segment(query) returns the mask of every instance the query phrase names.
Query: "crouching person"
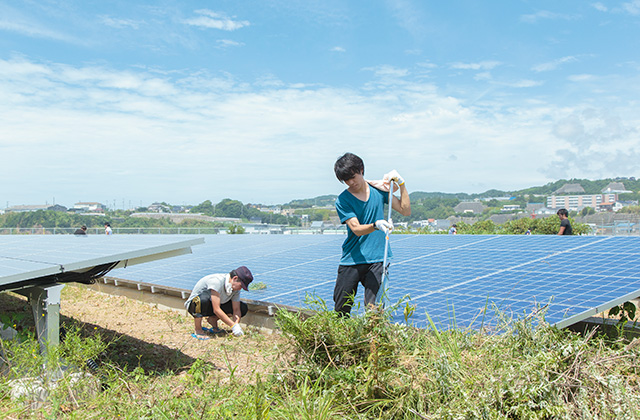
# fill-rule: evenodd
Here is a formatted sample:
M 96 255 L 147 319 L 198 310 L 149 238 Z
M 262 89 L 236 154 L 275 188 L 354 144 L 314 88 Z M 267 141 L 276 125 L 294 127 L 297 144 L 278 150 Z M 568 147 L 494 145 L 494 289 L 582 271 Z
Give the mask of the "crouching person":
M 236 337 L 244 334 L 239 322 L 241 317 L 245 316 L 248 310 L 247 304 L 240 301 L 240 289 L 248 290 L 248 286 L 253 280 L 252 274 L 247 267 L 241 266 L 227 274 L 213 274 L 205 276 L 196 283 L 189 298 L 185 303 L 186 310 L 194 317 L 195 332 L 192 336 L 200 340 L 206 340 L 210 338 L 207 333 L 217 333 L 222 332 L 217 326 L 219 320 L 229 326 Z M 212 328 L 202 327 L 202 320 L 205 316 Z

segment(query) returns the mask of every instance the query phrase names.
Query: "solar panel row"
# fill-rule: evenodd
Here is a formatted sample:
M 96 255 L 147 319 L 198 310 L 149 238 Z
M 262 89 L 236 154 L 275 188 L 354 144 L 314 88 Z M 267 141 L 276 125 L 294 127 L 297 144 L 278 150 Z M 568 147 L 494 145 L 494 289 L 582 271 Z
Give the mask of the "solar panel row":
M 390 269 L 389 301 L 394 302 L 408 294 L 416 308 L 413 322 L 422 328 L 428 324 L 426 313 L 442 328 L 454 324 L 463 327 L 478 327 L 483 319 L 485 325 L 496 325 L 497 319 L 491 309 L 494 305 L 507 314 L 531 314 L 536 308 L 549 304 L 545 319 L 562 327 L 578 321 L 626 300 L 640 296 L 640 237 L 483 236 L 464 235 L 391 235 L 394 256 Z M 240 265 L 251 267 L 257 281 L 266 283 L 267 289 L 243 293 L 245 297 L 255 300 L 301 307 L 307 293 L 313 293 L 331 304 L 335 277 L 344 235 L 207 235 L 205 245 L 195 247 L 192 254 L 116 270 L 112 276 L 139 282 L 189 289 L 203 276 L 211 273 L 228 271 Z M 144 254 L 166 251 L 168 244 L 180 241 L 194 241 L 193 237 L 153 235 L 117 235 L 112 237 L 35 236 L 3 236 L 0 240 L 0 288 L 5 289 L 14 282 L 90 266 L 117 259 L 135 258 Z
M 151 236 L 83 236 L 61 235 L 19 235 L 11 236 L 1 235 L 0 240 L 0 291 L 9 288 L 14 284 L 42 277 L 83 270 L 104 264 L 120 261 L 128 261 L 132 264 L 148 258 L 161 258 L 170 254 L 188 252 L 191 246 L 201 243 L 203 239 L 190 236 Z
M 546 320 L 561 327 L 572 324 L 630 298 L 640 296 L 640 238 L 628 237 L 453 235 L 391 235 L 394 256 L 390 268 L 389 298 L 392 303 L 408 294 L 416 308 L 413 323 L 420 327 L 428 326 L 427 313 L 439 327 L 444 328 L 454 324 L 462 328 L 496 325 L 498 321 L 492 307 L 497 307 L 507 315 L 531 314 L 548 304 Z M 226 272 L 240 265 L 247 265 L 254 272 L 255 281 L 268 285 L 264 290 L 243 292 L 243 297 L 270 303 L 302 307 L 306 293 L 313 293 L 332 305 L 333 288 L 344 235 L 208 235 L 204 246 L 194 248 L 194 254 L 116 271 L 113 276 L 135 281 L 188 289 L 202 276 L 215 272 Z M 397 314 L 396 321 L 403 321 L 403 315 Z

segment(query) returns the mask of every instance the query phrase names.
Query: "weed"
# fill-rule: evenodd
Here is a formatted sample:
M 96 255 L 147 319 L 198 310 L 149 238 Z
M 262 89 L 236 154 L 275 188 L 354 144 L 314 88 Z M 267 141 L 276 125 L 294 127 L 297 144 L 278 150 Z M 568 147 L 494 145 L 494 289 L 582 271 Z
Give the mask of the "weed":
M 167 363 L 167 353 L 155 353 L 151 347 L 100 334 L 83 335 L 81 328 L 70 325 L 59 349 L 48 351 L 49 359 L 41 356 L 32 334 L 22 334 L 19 340 L 0 341 L 0 347 L 7 365 L 7 375 L 0 377 L 0 418 L 150 418 L 271 419 L 498 419 L 640 418 L 640 346 L 620 339 L 613 341 L 594 332 L 583 335 L 554 328 L 544 322 L 544 311 L 536 311 L 534 316 L 506 316 L 493 307 L 502 320 L 496 333 L 463 331 L 454 328 L 438 329 L 432 322 L 427 330 L 411 327 L 411 304 L 404 300 L 388 308 L 373 308 L 357 316 L 345 318 L 328 309 L 321 299 L 308 297 L 316 313 L 311 316 L 281 311 L 275 317 L 288 344 L 268 347 L 275 340 L 255 337 L 258 347 L 250 347 L 247 339 L 216 340 L 211 350 L 223 355 L 227 370 L 222 370 L 207 362 L 208 354 L 192 360 L 176 355 L 176 365 L 181 373 L 153 368 Z M 81 371 L 89 358 L 102 362 L 95 372 L 108 386 L 96 391 L 94 379 L 85 374 L 59 380 L 57 387 L 51 387 L 41 406 L 35 408 L 9 399 L 10 381 L 25 376 L 47 378 L 42 367 L 74 366 Z M 231 357 L 254 357 L 257 350 L 273 370 L 264 374 L 254 375 L 239 368 Z M 407 325 L 397 325 L 392 322 L 394 310 L 406 315 Z

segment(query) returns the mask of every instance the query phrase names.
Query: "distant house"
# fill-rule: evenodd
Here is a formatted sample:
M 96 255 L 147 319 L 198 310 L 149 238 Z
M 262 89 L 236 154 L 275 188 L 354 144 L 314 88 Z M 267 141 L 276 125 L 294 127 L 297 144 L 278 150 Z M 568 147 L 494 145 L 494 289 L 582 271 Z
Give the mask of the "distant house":
M 456 213 L 464 213 L 481 214 L 487 207 L 483 204 L 479 202 L 461 202 L 453 208 Z
M 501 211 L 506 212 L 512 211 L 516 211 L 521 209 L 521 207 L 522 206 L 513 204 L 514 205 L 503 205 Z
M 17 205 L 15 206 L 11 206 L 6 208 L 5 211 L 8 212 L 15 212 L 13 213 L 22 212 L 31 212 L 41 210 L 45 210 L 49 209 L 50 205 Z
M 500 201 L 509 201 L 515 199 L 515 197 L 509 196 L 503 196 L 499 197 L 487 197 L 481 198 L 481 200 L 486 202 L 487 201 L 495 200 Z
M 554 195 L 567 194 L 580 194 L 585 192 L 581 185 L 579 184 L 564 184 L 564 185 L 553 192 Z
M 602 202 L 597 206 L 596 211 L 613 211 L 613 209 L 615 202 Z
M 632 193 L 632 191 L 630 191 L 626 190 L 624 184 L 621 182 L 611 182 L 604 188 L 600 191 L 604 194 L 607 193 L 615 193 L 619 194 L 628 193 Z
M 336 229 L 336 227 L 333 223 L 322 221 L 313 221 L 311 224 L 310 229 L 314 230 L 315 231 L 322 232 L 326 229 Z
M 76 202 L 71 210 L 78 213 L 101 213 L 105 211 L 105 207 L 107 207 L 102 204 L 97 202 Z
M 428 226 L 433 223 L 433 219 L 429 219 L 431 220 L 418 220 L 414 221 L 411 223 L 411 227 L 418 228 L 423 228 Z
M 67 210 L 68 209 L 64 206 L 57 204 L 54 205 L 49 207 L 48 206 L 47 210 L 52 211 L 66 212 Z
M 567 183 L 553 193 L 553 195 L 570 194 L 585 193 L 585 191 L 583 187 L 579 184 L 575 183 L 573 184 Z
M 171 207 L 171 212 L 174 213 L 187 213 L 194 206 L 178 205 L 174 205 L 172 206 Z
M 541 216 L 552 215 L 556 214 L 556 210 L 546 207 L 541 207 L 535 211 L 535 215 Z
M 625 207 L 632 206 L 638 206 L 638 201 L 636 200 L 632 200 L 628 201 L 616 201 L 613 206 L 612 208 L 615 213 Z
M 67 207 L 60 205 L 57 204 L 53 205 L 21 205 L 8 207 L 5 211 L 8 212 L 29 212 L 41 210 L 58 211 L 63 212 L 67 212 Z
M 167 205 L 160 203 L 156 202 L 147 207 L 147 212 L 160 213 L 171 213 L 172 209 Z

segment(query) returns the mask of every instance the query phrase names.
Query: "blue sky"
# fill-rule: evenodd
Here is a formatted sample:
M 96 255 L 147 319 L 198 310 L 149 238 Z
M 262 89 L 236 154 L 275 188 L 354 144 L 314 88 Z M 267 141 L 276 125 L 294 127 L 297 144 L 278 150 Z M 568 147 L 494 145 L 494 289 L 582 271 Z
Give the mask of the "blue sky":
M 514 190 L 566 178 L 597 178 L 640 175 L 640 1 L 452 1 L 214 0 L 188 1 L 0 0 L 0 209 L 7 205 L 56 203 L 69 206 L 78 201 L 99 201 L 119 208 L 161 201 L 185 205 L 231 198 L 250 203 L 274 204 L 339 192 L 344 188 L 333 175 L 333 162 L 346 151 L 356 153 L 365 160 L 367 178 L 375 179 L 395 168 L 405 177 L 409 191 L 481 192 L 492 188 Z

